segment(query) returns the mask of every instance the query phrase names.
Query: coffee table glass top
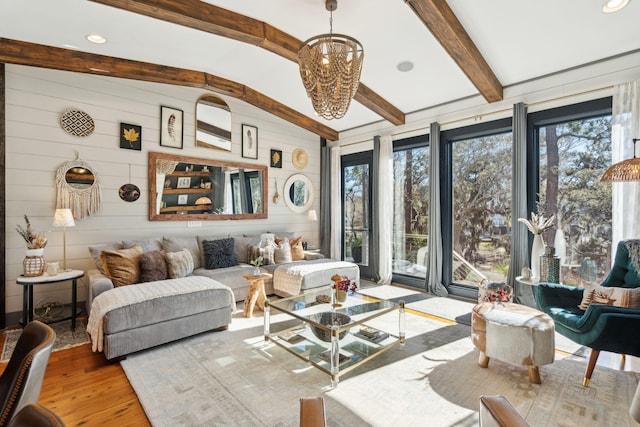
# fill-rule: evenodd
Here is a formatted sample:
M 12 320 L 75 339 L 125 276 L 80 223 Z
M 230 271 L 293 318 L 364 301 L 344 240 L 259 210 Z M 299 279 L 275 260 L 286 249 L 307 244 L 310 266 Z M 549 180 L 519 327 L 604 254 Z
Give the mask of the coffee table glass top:
M 379 300 L 357 293 L 348 295 L 345 302 L 332 301 L 333 288 L 327 286 L 292 297 L 265 303 L 264 328 L 265 339 L 274 343 L 330 375 L 333 386 L 337 385 L 340 375 L 349 371 L 393 347 L 404 342 L 404 303 L 385 300 Z M 384 331 L 372 326 L 369 322 L 394 311 L 398 312 L 397 319 L 390 328 L 396 329 L 397 335 L 388 329 Z M 287 323 L 283 330 L 279 324 L 271 324 L 271 315 L 280 312 L 296 318 L 302 322 L 291 326 Z M 348 315 L 348 321 L 343 320 Z M 273 331 L 272 326 L 278 330 Z
M 360 323 L 372 318 L 377 317 L 387 312 L 399 309 L 399 303 L 387 300 L 378 300 L 356 293 L 348 295 L 345 302 L 332 301 L 332 295 L 333 291 L 331 287 L 323 287 L 300 295 L 270 302 L 272 308 L 289 314 L 302 320 L 323 328 L 326 326 L 316 322 L 317 314 L 325 312 L 332 312 L 346 315 L 350 317 L 351 321 L 341 326 L 339 330 L 348 329 L 355 324 Z

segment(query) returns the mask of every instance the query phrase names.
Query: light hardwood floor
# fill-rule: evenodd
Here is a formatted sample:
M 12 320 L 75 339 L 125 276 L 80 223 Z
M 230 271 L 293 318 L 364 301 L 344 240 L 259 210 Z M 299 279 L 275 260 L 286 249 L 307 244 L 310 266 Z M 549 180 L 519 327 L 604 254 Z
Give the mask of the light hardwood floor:
M 68 426 L 121 426 L 142 427 L 151 426 L 136 395 L 119 363 L 107 361 L 102 353 L 93 353 L 89 344 L 53 352 L 50 357 L 39 402 L 59 415 Z M 597 365 L 620 369 L 620 355 L 603 352 L 599 358 Z M 637 358 L 628 358 L 626 370 L 640 371 Z M 454 324 L 441 318 L 413 311 L 412 313 Z M 5 334 L 0 332 L 0 350 L 4 344 Z M 0 373 L 5 369 L 7 363 L 0 363 Z M 86 322 L 86 317 L 80 320 Z
M 59 415 L 67 426 L 121 426 L 142 427 L 151 426 L 136 395 L 119 363 L 108 362 L 102 353 L 93 353 L 89 343 L 78 347 L 52 352 L 46 372 L 39 402 Z M 5 333 L 0 333 L 0 345 L 4 345 Z M 0 371 L 4 371 L 7 363 L 0 363 Z

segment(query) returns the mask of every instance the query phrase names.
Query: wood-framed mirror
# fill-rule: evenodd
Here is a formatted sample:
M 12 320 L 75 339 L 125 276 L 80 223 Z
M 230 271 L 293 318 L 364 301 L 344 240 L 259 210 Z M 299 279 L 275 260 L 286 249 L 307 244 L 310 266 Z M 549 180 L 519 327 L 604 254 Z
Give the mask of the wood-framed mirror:
M 294 174 L 287 179 L 284 188 L 284 194 L 285 202 L 291 211 L 300 213 L 307 211 L 310 207 L 313 201 L 313 186 L 309 178 L 302 174 Z
M 268 217 L 267 187 L 268 179 L 268 167 L 260 165 L 232 162 L 154 152 L 149 152 L 149 221 L 229 220 L 227 219 L 264 219 Z
M 225 150 L 232 151 L 231 123 L 231 112 L 229 107 L 225 101 L 213 95 L 204 95 L 198 99 L 196 106 L 196 146 L 200 147 Z

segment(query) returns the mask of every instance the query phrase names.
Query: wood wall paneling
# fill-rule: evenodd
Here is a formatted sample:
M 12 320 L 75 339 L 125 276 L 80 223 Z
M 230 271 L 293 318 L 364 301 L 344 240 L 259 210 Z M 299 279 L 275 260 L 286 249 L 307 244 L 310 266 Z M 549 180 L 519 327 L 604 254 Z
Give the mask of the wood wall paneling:
M 7 249 L 5 267 L 7 313 L 18 313 L 22 308 L 22 287 L 14 282 L 22 270 L 24 244 L 13 230 L 16 224 L 23 222 L 22 215 L 28 214 L 36 230 L 48 230 L 49 242 L 45 251 L 45 258 L 50 261 L 63 260 L 62 231 L 51 227 L 55 205 L 55 171 L 65 162 L 79 156 L 95 169 L 101 180 L 103 207 L 99 214 L 77 222 L 75 227 L 67 229 L 67 262 L 70 267 L 86 270 L 94 268 L 87 246 L 118 240 L 131 240 L 165 236 L 220 236 L 288 230 L 301 234 L 308 240 L 314 226 L 313 236 L 318 237 L 317 222 L 311 223 L 305 214 L 293 214 L 281 200 L 277 205 L 272 202 L 276 179 L 280 195 L 287 177 L 295 173 L 303 173 L 313 182 L 316 189 L 312 209 L 319 210 L 320 160 L 320 144 L 317 135 L 233 97 L 224 97 L 232 112 L 232 150 L 228 152 L 195 146 L 195 105 L 198 98 L 208 92 L 204 89 L 146 82 L 17 65 L 6 64 L 6 205 L 6 220 L 8 232 L 3 239 Z M 283 169 L 268 168 L 268 220 L 203 221 L 200 228 L 188 228 L 186 222 L 148 222 L 147 151 L 157 151 L 196 157 L 268 165 L 271 148 L 283 151 Z M 184 149 L 161 147 L 159 143 L 161 104 L 184 111 Z M 71 108 L 79 109 L 93 116 L 96 126 L 93 135 L 81 138 L 66 134 L 58 125 L 60 114 Z M 142 151 L 119 149 L 119 122 L 142 125 Z M 258 160 L 241 158 L 241 126 L 244 122 L 259 128 Z M 46 285 L 35 289 L 35 301 L 47 297 L 55 298 L 61 303 L 70 303 L 70 284 Z M 118 195 L 118 187 L 130 181 L 142 190 L 141 198 L 132 203 L 123 202 Z M 308 154 L 309 164 L 302 172 L 293 166 L 291 156 L 295 148 L 303 148 Z M 78 285 L 78 301 L 85 300 L 87 279 L 83 278 Z

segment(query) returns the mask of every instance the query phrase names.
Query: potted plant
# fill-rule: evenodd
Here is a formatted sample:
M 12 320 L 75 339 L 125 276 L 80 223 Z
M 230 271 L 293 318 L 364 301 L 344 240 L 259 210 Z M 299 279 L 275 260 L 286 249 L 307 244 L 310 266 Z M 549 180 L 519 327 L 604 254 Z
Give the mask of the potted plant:
M 16 229 L 19 235 L 24 239 L 27 244 L 26 257 L 23 263 L 24 277 L 33 277 L 42 275 L 44 271 L 45 261 L 43 255 L 47 240 L 45 233 L 34 233 L 30 222 L 27 215 L 25 213 L 24 217 L 26 224 L 26 228 L 24 228 L 20 225 L 17 225 Z
M 351 280 L 345 276 L 341 276 L 336 274 L 331 278 L 333 282 L 332 288 L 335 290 L 336 301 L 343 302 L 346 300 L 347 292 L 355 292 L 357 289 L 357 283 Z
M 353 258 L 355 263 L 359 263 L 362 262 L 362 237 L 360 236 L 356 236 L 352 239 L 351 244 L 351 254 Z
M 32 256 L 42 255 L 45 247 L 47 243 L 46 233 L 34 233 L 29 219 L 25 213 L 24 217 L 26 224 L 26 229 L 21 226 L 22 225 L 17 225 L 16 229 L 20 236 L 24 239 L 27 244 L 27 256 L 31 255 Z
M 255 259 L 251 261 L 250 260 L 250 264 L 254 266 L 254 270 L 253 275 L 256 276 L 260 276 L 261 274 L 260 266 L 261 266 L 264 260 L 263 256 L 261 255 Z

